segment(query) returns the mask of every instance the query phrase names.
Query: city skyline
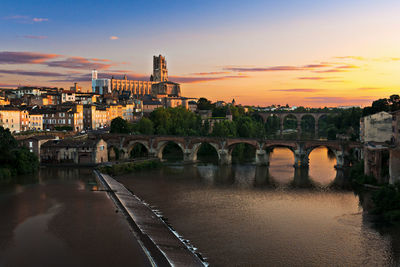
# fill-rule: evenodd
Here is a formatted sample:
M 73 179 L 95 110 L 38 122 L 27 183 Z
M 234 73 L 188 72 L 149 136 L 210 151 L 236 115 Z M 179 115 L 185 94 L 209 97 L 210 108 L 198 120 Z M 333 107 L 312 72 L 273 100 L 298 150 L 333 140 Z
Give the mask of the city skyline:
M 55 3 L 48 1 L 21 1 L 17 4 L 7 0 L 2 3 L 0 14 L 0 26 L 3 33 L 0 39 L 0 87 L 14 87 L 20 85 L 54 86 L 68 88 L 76 81 L 89 90 L 91 70 L 98 69 L 100 77 L 109 78 L 113 75 L 121 77 L 125 74 L 132 79 L 149 80 L 153 55 L 164 54 L 167 60 L 170 80 L 181 83 L 183 94 L 189 97 L 206 97 L 212 99 L 229 101 L 233 98 L 239 103 L 246 105 L 262 105 L 278 104 L 301 105 L 312 107 L 342 105 L 370 105 L 372 100 L 398 93 L 400 79 L 397 74 L 400 70 L 400 36 L 392 34 L 400 25 L 400 19 L 396 13 L 400 5 L 397 1 L 361 1 L 325 3 L 314 1 L 291 1 L 284 3 L 253 1 L 248 3 L 220 1 L 165 2 L 158 1 L 130 3 L 124 0 L 112 5 L 102 1 L 73 1 L 69 3 Z

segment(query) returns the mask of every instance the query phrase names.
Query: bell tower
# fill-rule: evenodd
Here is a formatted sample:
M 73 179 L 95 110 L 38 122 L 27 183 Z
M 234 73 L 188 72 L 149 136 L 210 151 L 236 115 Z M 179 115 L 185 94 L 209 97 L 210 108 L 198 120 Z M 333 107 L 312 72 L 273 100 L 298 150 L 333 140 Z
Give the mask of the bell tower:
M 165 57 L 164 57 L 161 55 L 157 56 L 153 56 L 153 71 L 152 80 L 158 82 L 163 82 L 168 81 L 168 71 L 167 69 Z

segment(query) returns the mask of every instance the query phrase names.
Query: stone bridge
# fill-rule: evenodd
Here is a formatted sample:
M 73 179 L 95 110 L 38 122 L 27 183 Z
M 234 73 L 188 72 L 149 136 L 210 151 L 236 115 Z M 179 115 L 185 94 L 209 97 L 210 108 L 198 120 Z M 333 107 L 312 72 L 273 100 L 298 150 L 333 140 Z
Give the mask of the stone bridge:
M 275 116 L 279 118 L 280 124 L 280 135 L 282 136 L 283 133 L 284 123 L 285 118 L 289 116 L 293 116 L 296 118 L 297 122 L 297 134 L 300 135 L 301 133 L 301 122 L 304 116 L 310 116 L 314 118 L 314 128 L 315 132 L 314 136 L 318 138 L 319 128 L 319 119 L 332 113 L 304 113 L 284 112 L 280 113 L 270 112 L 258 112 L 260 113 L 256 113 L 255 112 L 256 116 L 260 116 L 263 120 L 265 124 L 270 116 L 271 117 Z
M 128 159 L 133 148 L 138 144 L 142 144 L 147 150 L 149 156 L 162 159 L 165 146 L 171 142 L 176 144 L 182 149 L 184 162 L 196 162 L 198 151 L 202 143 L 208 143 L 214 148 L 218 156 L 219 163 L 222 165 L 228 165 L 232 163 L 232 152 L 236 145 L 244 143 L 254 147 L 255 151 L 255 162 L 259 165 L 269 165 L 269 156 L 275 147 L 284 147 L 290 149 L 294 155 L 294 167 L 306 167 L 309 163 L 309 156 L 313 149 L 321 146 L 326 147 L 335 153 L 338 168 L 347 167 L 349 163 L 348 159 L 352 152 L 356 151 L 358 156 L 362 155 L 359 150 L 363 147 L 359 142 L 339 141 L 331 141 L 315 140 L 311 141 L 289 140 L 270 140 L 250 138 L 231 138 L 209 137 L 198 137 L 186 136 L 188 137 L 172 136 L 109 134 L 96 135 L 97 138 L 102 138 L 108 143 L 108 151 L 112 151 L 117 148 L 122 154 L 122 158 Z

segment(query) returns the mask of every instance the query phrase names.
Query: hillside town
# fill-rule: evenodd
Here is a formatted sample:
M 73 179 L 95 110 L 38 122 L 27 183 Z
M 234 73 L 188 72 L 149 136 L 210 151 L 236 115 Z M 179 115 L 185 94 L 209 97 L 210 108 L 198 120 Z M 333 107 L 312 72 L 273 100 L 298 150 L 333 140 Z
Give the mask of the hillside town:
M 140 81 L 128 80 L 126 76 L 121 79 L 109 78 L 111 79 L 99 79 L 97 70 L 92 70 L 92 90 L 86 90 L 76 83 L 68 89 L 60 88 L 23 86 L 13 89 L 0 89 L 0 125 L 14 133 L 29 131 L 68 131 L 79 132 L 102 129 L 109 127 L 112 119 L 120 117 L 130 122 L 138 121 L 142 117 L 157 108 L 183 106 L 187 109 L 196 111 L 196 103 L 195 99 L 181 96 L 180 84 L 168 80 L 168 72 L 165 57 L 160 55 L 153 57 L 153 73 L 150 77 L 150 81 Z

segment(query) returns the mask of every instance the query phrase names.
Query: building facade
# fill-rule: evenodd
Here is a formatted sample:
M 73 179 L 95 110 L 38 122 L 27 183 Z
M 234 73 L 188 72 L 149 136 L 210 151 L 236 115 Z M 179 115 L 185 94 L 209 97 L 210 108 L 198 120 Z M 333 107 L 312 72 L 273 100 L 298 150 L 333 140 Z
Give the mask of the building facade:
M 3 128 L 8 129 L 13 133 L 14 132 L 20 132 L 21 130 L 21 126 L 20 121 L 21 117 L 20 112 L 21 111 L 16 108 L 1 107 L 0 110 L 0 124 Z

